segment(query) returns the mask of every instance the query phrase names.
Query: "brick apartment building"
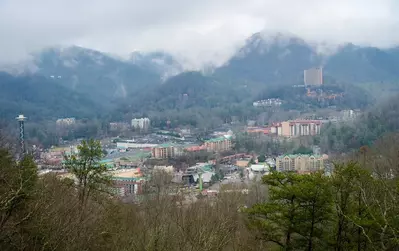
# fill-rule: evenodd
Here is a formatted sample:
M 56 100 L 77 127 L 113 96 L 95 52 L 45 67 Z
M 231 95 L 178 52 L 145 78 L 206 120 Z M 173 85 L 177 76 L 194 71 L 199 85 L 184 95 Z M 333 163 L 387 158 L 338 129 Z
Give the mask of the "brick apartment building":
M 212 139 L 205 141 L 204 146 L 205 144 L 206 149 L 211 152 L 219 152 L 228 151 L 232 149 L 232 143 L 231 136 L 223 136 L 221 137 Z
M 325 155 L 284 155 L 276 158 L 276 170 L 280 172 L 291 171 L 295 171 L 299 173 L 306 173 L 313 172 L 324 169 L 324 160 L 329 156 Z
M 130 196 L 143 193 L 142 192 L 142 184 L 143 186 L 145 180 L 144 179 L 139 169 L 128 169 L 125 171 L 120 171 L 116 173 L 112 176 L 113 186 L 113 188 L 116 194 L 122 197 Z
M 152 151 L 152 158 L 161 159 L 173 158 L 182 155 L 183 151 L 182 147 L 174 144 L 162 144 L 158 146 L 152 148 L 151 153 Z

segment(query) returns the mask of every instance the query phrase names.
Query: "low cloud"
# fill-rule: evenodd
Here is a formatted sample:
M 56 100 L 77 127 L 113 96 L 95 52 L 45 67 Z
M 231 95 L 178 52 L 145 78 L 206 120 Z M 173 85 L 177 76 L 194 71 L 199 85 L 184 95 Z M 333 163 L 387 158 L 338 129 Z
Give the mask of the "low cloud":
M 0 0 L 0 62 L 10 62 L 23 59 L 32 52 L 49 46 L 74 44 L 124 56 L 133 51 L 165 50 L 186 59 L 190 67 L 199 67 L 205 63 L 221 64 L 253 33 L 265 29 L 279 30 L 290 32 L 309 40 L 333 43 L 351 42 L 359 44 L 387 47 L 399 43 L 399 33 L 395 32 L 399 27 L 399 3 L 394 0 L 337 0 L 333 1 L 313 0 L 245 0 L 204 0 L 198 1 L 176 0 L 149 0 L 145 1 L 131 0 L 34 0 Z

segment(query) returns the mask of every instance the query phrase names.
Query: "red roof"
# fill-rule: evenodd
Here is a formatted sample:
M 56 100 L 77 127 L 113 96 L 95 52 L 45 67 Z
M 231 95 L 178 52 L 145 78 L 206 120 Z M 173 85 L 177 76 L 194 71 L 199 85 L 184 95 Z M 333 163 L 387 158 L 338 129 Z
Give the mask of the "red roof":
M 290 121 L 290 125 L 299 123 L 302 124 L 318 124 L 318 125 L 322 124 L 322 121 L 318 120 L 292 120 L 294 121 Z
M 200 145 L 202 146 L 194 146 L 188 147 L 187 146 L 186 151 L 191 151 L 189 152 L 196 151 L 205 150 L 206 148 L 206 146 L 204 145 Z

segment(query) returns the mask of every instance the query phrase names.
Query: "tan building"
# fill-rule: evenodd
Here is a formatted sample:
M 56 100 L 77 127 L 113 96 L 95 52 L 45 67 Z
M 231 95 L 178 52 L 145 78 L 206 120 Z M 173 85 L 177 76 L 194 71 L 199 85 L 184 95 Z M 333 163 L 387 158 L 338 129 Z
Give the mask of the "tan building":
M 244 168 L 249 166 L 250 160 L 248 159 L 249 160 L 245 159 L 246 160 L 242 159 L 244 160 L 237 160 L 235 164 L 235 165 L 239 167 Z
M 173 158 L 182 155 L 182 148 L 179 146 L 172 144 L 163 144 L 152 148 L 152 158 L 161 159 Z
M 295 171 L 299 173 L 306 173 L 313 172 L 324 169 L 324 160 L 329 156 L 325 155 L 324 156 L 318 155 L 284 155 L 276 158 L 276 170 L 279 172 L 291 171 Z
M 320 134 L 321 129 L 322 121 L 316 120 L 295 120 L 291 121 L 287 121 L 273 124 L 271 128 L 271 133 L 277 134 L 279 136 L 288 137 L 311 136 L 312 136 Z
M 232 145 L 231 136 L 224 136 L 222 137 L 211 139 L 205 142 L 204 144 L 207 150 L 213 152 L 219 152 L 228 151 L 232 149 Z
M 313 68 L 305 70 L 304 71 L 304 84 L 307 86 L 319 86 L 323 84 L 323 74 L 322 67 L 315 67 L 317 68 Z
M 113 191 L 114 191 L 116 195 L 118 195 L 122 197 L 128 196 L 132 196 L 137 194 L 141 194 L 142 190 L 142 186 L 145 181 L 145 179 L 140 169 L 138 168 L 136 169 L 124 169 L 115 171 L 111 173 L 111 178 L 113 182 Z

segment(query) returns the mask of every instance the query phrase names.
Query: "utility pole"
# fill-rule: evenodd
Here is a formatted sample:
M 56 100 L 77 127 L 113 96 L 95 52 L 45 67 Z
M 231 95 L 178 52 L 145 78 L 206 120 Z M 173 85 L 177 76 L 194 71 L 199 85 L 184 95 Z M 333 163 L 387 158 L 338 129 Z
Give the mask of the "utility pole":
M 198 172 L 199 178 L 199 188 L 201 194 L 203 190 L 203 184 L 202 175 L 201 171 L 199 174 Z
M 21 154 L 22 158 L 26 153 L 25 139 L 24 126 L 24 122 L 27 118 L 22 115 L 22 114 L 17 117 L 16 118 L 16 119 L 19 123 L 19 138 L 20 144 Z

